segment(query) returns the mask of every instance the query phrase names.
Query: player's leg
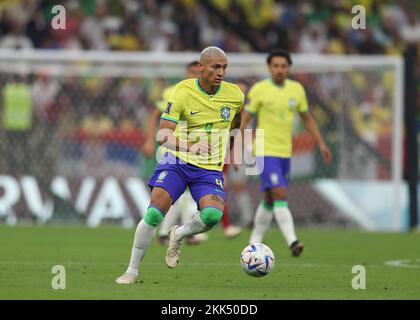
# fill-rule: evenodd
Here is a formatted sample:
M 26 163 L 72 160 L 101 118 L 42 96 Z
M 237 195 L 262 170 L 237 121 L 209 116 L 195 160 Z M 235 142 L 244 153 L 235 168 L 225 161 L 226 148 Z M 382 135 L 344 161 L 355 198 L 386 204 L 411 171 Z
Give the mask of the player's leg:
M 271 192 L 274 201 L 273 210 L 276 221 L 291 251 L 293 256 L 299 256 L 303 250 L 303 244 L 299 242 L 295 232 L 293 218 L 288 206 L 287 197 L 288 199 L 288 178 L 290 170 L 290 158 L 278 158 L 278 164 L 280 171 L 275 172 L 277 183 L 272 185 Z
M 182 242 L 184 237 L 201 233 L 208 231 L 218 223 L 222 216 L 225 203 L 225 194 L 223 188 L 223 176 L 220 172 L 212 170 L 206 170 L 195 167 L 197 169 L 189 168 L 189 185 L 191 193 L 194 199 L 199 205 L 199 212 L 195 214 L 187 224 L 172 227 L 169 235 L 170 239 L 165 260 L 168 267 L 175 268 L 179 261 Z
M 225 204 L 224 200 L 221 196 L 217 195 L 213 195 L 209 194 L 200 199 L 200 211 L 196 213 L 188 223 L 177 227 L 175 231 L 175 238 L 179 240 L 187 236 L 196 234 L 208 231 L 218 223 L 222 217 L 224 204 Z
M 159 231 L 158 233 L 159 235 L 158 240 L 159 244 L 164 245 L 166 245 L 168 241 L 169 237 L 169 233 L 170 227 L 176 224 L 179 219 L 181 212 L 180 198 L 177 202 L 172 205 L 169 210 L 166 214 L 165 217 L 159 227 Z
M 139 265 L 151 243 L 154 237 L 157 228 L 164 218 L 164 216 L 171 206 L 180 196 L 184 192 L 187 184 L 177 170 L 172 169 L 170 165 L 166 165 L 162 166 L 158 166 L 149 182 L 149 186 L 153 188 L 152 191 L 150 204 L 144 217 L 138 224 L 135 233 L 131 254 L 129 265 L 125 274 L 115 281 L 120 284 L 130 284 L 136 282 L 138 275 L 138 271 Z
M 304 245 L 298 239 L 295 232 L 294 224 L 292 215 L 290 209 L 288 208 L 287 195 L 287 188 L 283 187 L 272 188 L 272 193 L 274 201 L 274 206 L 273 210 L 276 221 L 288 245 L 292 252 L 292 256 L 299 256 L 303 250 Z
M 273 199 L 269 190 L 263 193 L 264 198 L 258 207 L 254 219 L 254 223 L 249 243 L 257 243 L 262 242 L 265 234 L 267 230 L 270 226 L 273 219 Z
M 254 217 L 254 223 L 249 243 L 255 243 L 262 242 L 265 233 L 271 224 L 273 218 L 273 214 L 272 210 L 273 206 L 273 199 L 271 195 L 270 189 L 273 183 L 273 174 L 277 170 L 275 160 L 277 160 L 273 157 L 256 157 L 256 164 L 261 172 L 260 177 L 260 190 L 263 195 L 263 200 L 258 207 L 256 213 Z
M 242 231 L 242 228 L 232 225 L 230 219 L 230 209 L 228 204 L 226 203 L 224 207 L 223 215 L 222 216 L 221 220 L 224 233 L 225 237 L 229 239 L 239 236 Z M 224 189 L 227 194 L 228 190 L 228 181 L 227 176 L 229 169 L 229 165 L 225 164 L 223 172 L 224 180 Z
M 179 209 L 181 217 L 181 224 L 183 225 L 187 224 L 198 210 L 197 208 L 197 204 L 192 197 L 188 188 L 178 201 L 179 205 Z M 192 235 L 186 237 L 186 244 L 193 245 L 199 244 L 202 241 L 207 240 L 208 236 L 204 233 Z
M 164 214 L 168 211 L 172 203 L 172 200 L 167 191 L 161 188 L 154 188 L 152 192 L 151 202 L 143 219 L 138 224 L 135 232 L 129 265 L 125 273 L 115 281 L 120 284 L 130 284 L 137 281 L 139 265 L 151 243 L 154 237 L 157 228 L 164 218 Z

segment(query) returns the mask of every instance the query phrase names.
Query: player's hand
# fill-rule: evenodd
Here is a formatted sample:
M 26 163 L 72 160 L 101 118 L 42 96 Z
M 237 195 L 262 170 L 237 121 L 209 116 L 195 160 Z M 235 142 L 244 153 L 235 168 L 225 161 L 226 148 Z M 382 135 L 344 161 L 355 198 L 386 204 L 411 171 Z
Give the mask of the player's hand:
M 154 146 L 154 142 L 152 139 L 151 141 L 147 141 L 144 145 L 142 149 L 143 153 L 145 157 L 149 158 L 153 156 L 155 150 Z
M 189 148 L 189 152 L 190 152 L 197 155 L 211 155 L 211 154 L 213 150 L 211 145 L 210 142 L 206 141 L 200 141 L 196 143 L 191 145 Z
M 328 164 L 331 162 L 331 153 L 328 147 L 325 143 L 321 143 L 320 145 L 319 143 L 319 148 L 322 155 L 325 163 Z

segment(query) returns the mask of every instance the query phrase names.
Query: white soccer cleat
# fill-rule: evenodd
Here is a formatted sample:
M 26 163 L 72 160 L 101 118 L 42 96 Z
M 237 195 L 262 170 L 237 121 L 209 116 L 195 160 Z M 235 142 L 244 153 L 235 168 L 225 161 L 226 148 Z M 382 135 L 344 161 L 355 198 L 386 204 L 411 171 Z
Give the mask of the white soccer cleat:
M 242 228 L 236 226 L 230 225 L 224 230 L 224 234 L 226 238 L 233 238 L 239 236 L 242 231 Z
M 138 277 L 136 274 L 129 272 L 127 272 L 123 274 L 123 275 L 116 279 L 116 283 L 119 284 L 133 284 L 138 282 Z
M 178 226 L 179 225 L 175 225 L 170 228 L 169 235 L 169 242 L 165 258 L 166 263 L 169 268 L 175 268 L 179 262 L 181 250 L 182 240 L 176 240 L 175 237 L 175 231 Z

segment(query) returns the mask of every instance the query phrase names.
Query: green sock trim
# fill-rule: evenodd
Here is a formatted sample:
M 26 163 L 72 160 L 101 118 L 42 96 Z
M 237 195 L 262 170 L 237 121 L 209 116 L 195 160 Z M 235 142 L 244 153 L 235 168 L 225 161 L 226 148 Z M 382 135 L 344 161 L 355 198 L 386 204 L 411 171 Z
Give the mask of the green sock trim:
M 206 207 L 202 209 L 200 213 L 200 217 L 203 222 L 206 226 L 207 227 L 212 227 L 217 224 L 220 220 L 223 214 L 221 210 L 215 207 Z
M 274 202 L 274 206 L 275 208 L 278 207 L 288 207 L 288 202 L 285 200 L 278 200 Z
M 156 227 L 161 223 L 164 218 L 164 216 L 162 212 L 157 208 L 153 207 L 149 207 L 144 217 L 144 221 L 148 224 L 152 226 Z
M 263 208 L 269 211 L 272 211 L 273 209 L 273 205 L 271 205 L 264 201 L 262 201 L 261 204 Z

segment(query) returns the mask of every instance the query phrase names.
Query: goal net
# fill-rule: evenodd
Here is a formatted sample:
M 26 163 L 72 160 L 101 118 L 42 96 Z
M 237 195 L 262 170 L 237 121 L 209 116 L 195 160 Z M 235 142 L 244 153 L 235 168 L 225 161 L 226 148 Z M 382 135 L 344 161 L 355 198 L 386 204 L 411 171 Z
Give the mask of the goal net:
M 0 220 L 11 224 L 21 221 L 51 222 L 56 221 L 64 223 L 78 221 L 94 226 L 109 221 L 118 221 L 130 227 L 145 213 L 150 197 L 147 181 L 156 165 L 156 160 L 146 158 L 141 151 L 146 138 L 150 115 L 164 88 L 183 79 L 186 64 L 199 58 L 199 53 L 136 53 L 49 51 L 0 51 L 0 135 Z M 402 182 L 402 60 L 396 57 L 328 56 L 294 55 L 291 78 L 301 82 L 305 88 L 310 108 L 333 155 L 332 164 L 325 166 L 316 145 L 304 128 L 299 116 L 295 116 L 289 195 L 289 205 L 297 226 L 323 226 L 360 227 L 370 230 L 401 230 L 407 227 L 406 198 Z M 251 225 L 255 210 L 261 200 L 258 175 L 247 174 L 245 165 L 237 172 L 231 169 L 228 176 L 228 200 L 232 222 L 243 226 Z M 269 76 L 265 62 L 266 55 L 254 54 L 230 54 L 226 80 L 250 85 Z

